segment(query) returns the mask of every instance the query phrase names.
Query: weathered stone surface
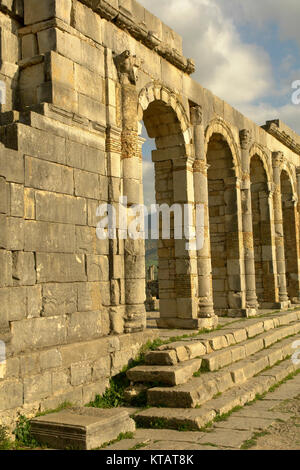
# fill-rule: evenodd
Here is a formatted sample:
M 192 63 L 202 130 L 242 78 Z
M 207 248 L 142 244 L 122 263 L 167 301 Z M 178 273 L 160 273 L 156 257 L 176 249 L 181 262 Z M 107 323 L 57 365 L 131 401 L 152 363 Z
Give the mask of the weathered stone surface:
M 31 420 L 31 426 L 32 432 L 38 441 L 58 449 L 70 448 L 75 450 L 88 450 L 97 448 L 106 442 L 116 439 L 120 433 L 131 432 L 135 430 L 135 425 L 133 420 L 129 417 L 128 412 L 119 409 L 103 410 L 92 408 L 74 408 Z
M 48 253 L 36 253 L 36 262 L 37 280 L 39 283 L 44 282 L 67 282 L 86 281 L 85 264 L 84 256 L 79 254 L 77 255 L 73 254 L 57 253 L 50 254 Z
M 135 382 L 158 382 L 173 385 L 184 383 L 192 376 L 194 372 L 198 371 L 201 365 L 201 359 L 195 359 L 190 361 L 172 366 L 138 366 L 128 371 L 127 375 L 129 379 Z
M 43 307 L 42 316 L 47 317 L 68 314 L 76 312 L 77 308 L 77 285 L 69 284 L 44 284 L 42 287 L 42 303 Z

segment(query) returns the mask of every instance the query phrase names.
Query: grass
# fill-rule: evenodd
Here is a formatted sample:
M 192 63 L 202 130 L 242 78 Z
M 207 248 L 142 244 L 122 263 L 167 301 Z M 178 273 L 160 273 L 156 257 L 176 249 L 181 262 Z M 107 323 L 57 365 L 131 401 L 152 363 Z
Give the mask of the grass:
M 111 441 L 105 443 L 99 448 L 101 449 L 105 448 L 116 443 L 126 439 L 133 439 L 134 437 L 134 433 L 132 432 L 127 432 L 125 433 L 120 433 L 118 437 L 115 439 Z
M 244 442 L 241 447 L 241 450 L 247 450 L 253 447 L 257 444 L 257 440 L 261 437 L 265 436 L 269 434 L 271 434 L 267 431 L 260 431 L 262 432 L 258 432 L 254 433 L 252 437 Z
M 8 435 L 8 431 L 6 427 L 1 425 L 0 428 L 0 450 L 10 450 L 13 448 L 13 444 Z

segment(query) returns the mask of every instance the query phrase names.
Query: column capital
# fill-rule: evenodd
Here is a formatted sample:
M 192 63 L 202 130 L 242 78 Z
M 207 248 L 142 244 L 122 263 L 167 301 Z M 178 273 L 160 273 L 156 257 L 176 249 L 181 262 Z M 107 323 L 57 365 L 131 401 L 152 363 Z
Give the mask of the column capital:
M 240 139 L 240 143 L 242 150 L 248 150 L 250 146 L 252 139 L 252 134 L 250 130 L 248 129 L 242 129 L 239 134 Z
M 191 120 L 192 125 L 196 126 L 197 125 L 201 125 L 203 121 L 203 113 L 202 106 L 198 105 L 196 105 L 190 108 Z

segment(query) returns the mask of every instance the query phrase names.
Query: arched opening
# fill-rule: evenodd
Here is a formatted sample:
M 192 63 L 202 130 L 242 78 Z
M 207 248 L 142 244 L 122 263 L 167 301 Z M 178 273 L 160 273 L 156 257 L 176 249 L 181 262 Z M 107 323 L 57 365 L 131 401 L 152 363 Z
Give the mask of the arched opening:
M 155 140 L 156 149 L 152 151 L 152 160 L 154 164 L 155 182 L 155 201 L 158 206 L 165 205 L 170 208 L 175 204 L 182 204 L 187 203 L 187 170 L 179 166 L 178 161 L 182 164 L 186 159 L 186 148 L 180 122 L 173 108 L 161 100 L 156 99 L 149 104 L 143 113 L 143 123 L 149 138 Z M 158 257 L 158 277 L 159 309 L 160 313 L 158 325 L 162 327 L 183 326 L 187 321 L 187 328 L 192 315 L 191 303 L 194 301 L 192 287 L 189 281 L 189 270 L 184 261 L 188 255 L 184 248 L 185 239 L 175 239 L 175 222 L 182 224 L 182 218 L 179 222 L 170 211 L 170 236 L 166 238 L 162 235 L 162 216 L 159 217 L 158 230 L 159 238 L 156 242 Z M 155 240 L 151 241 L 155 244 Z
M 284 243 L 285 260 L 286 282 L 288 295 L 290 300 L 295 302 L 299 301 L 299 292 L 298 269 L 298 257 L 297 240 L 296 229 L 295 206 L 293 195 L 293 190 L 289 175 L 284 169 L 281 174 L 281 184 L 282 206 L 283 223 Z
M 208 168 L 209 217 L 211 250 L 213 292 L 214 308 L 217 315 L 226 315 L 235 312 L 243 307 L 243 303 L 241 291 L 240 250 L 241 242 L 239 232 L 238 203 L 237 192 L 237 184 L 233 158 L 229 145 L 222 135 L 217 133 L 212 135 L 208 144 L 207 158 Z
M 255 266 L 255 271 L 256 293 L 259 304 L 262 308 L 264 303 L 274 303 L 275 299 L 275 280 L 273 267 L 272 240 L 271 223 L 270 219 L 269 198 L 268 184 L 267 175 L 262 160 L 258 155 L 254 155 L 251 160 L 250 167 L 251 191 L 252 219 Z

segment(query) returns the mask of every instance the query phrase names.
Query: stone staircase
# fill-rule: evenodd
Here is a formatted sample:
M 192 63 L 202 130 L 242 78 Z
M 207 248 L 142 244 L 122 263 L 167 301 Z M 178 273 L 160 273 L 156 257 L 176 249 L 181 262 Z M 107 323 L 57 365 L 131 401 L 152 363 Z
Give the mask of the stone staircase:
M 126 373 L 132 384 L 141 383 L 148 384 L 147 399 L 148 408 L 136 413 L 133 417 L 140 427 L 185 428 L 192 430 L 198 430 L 204 427 L 218 416 L 227 413 L 237 406 L 242 406 L 255 399 L 256 395 L 265 393 L 274 385 L 296 370 L 297 366 L 292 363 L 291 356 L 295 351 L 292 344 L 300 338 L 300 311 L 290 311 L 283 313 L 271 314 L 253 319 L 236 321 L 217 331 L 164 345 L 146 355 L 146 364 L 130 370 Z

